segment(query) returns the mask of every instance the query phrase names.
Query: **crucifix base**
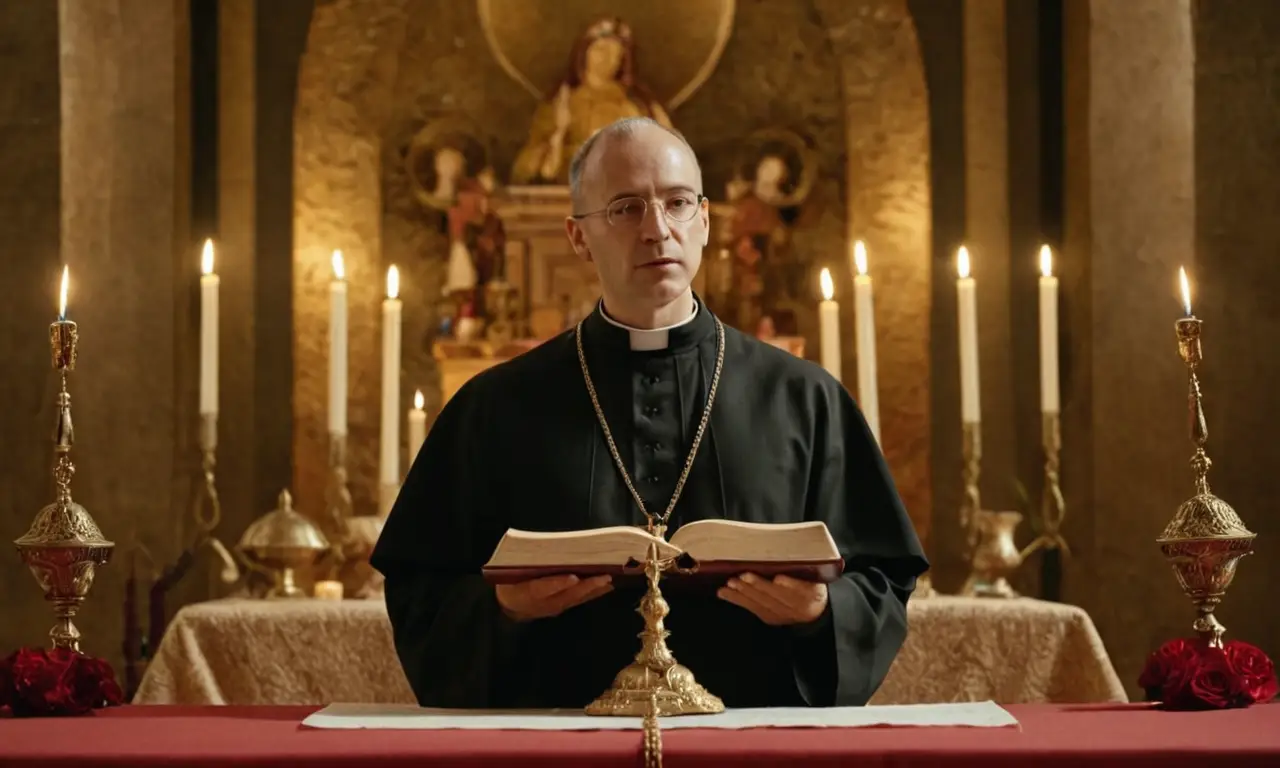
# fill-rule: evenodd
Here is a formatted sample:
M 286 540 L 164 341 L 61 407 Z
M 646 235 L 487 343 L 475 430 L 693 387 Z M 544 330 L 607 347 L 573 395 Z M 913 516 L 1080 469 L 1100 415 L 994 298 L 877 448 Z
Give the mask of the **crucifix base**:
M 692 672 L 676 661 L 665 642 L 669 634 L 662 621 L 670 609 L 658 586 L 660 571 L 673 565 L 672 561 L 659 561 L 655 544 L 645 565 L 648 588 L 637 609 L 644 619 L 645 627 L 640 635 L 642 646 L 634 661 L 617 674 L 610 688 L 585 708 L 587 715 L 653 717 L 688 714 L 706 714 L 723 712 L 725 708 L 722 700 L 697 683 Z

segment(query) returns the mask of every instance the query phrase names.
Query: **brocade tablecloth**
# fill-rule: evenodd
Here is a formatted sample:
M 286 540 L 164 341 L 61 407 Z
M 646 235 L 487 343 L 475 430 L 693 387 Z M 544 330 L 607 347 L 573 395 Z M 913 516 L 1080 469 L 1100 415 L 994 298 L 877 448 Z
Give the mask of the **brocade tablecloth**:
M 399 665 L 384 602 L 377 600 L 325 600 L 268 601 L 227 599 L 186 606 L 175 616 L 145 674 L 134 704 L 320 705 L 336 702 L 414 702 L 412 692 Z M 938 596 L 909 603 L 909 638 L 872 703 L 883 704 L 991 700 L 1004 704 L 1043 702 L 1069 703 L 1126 701 L 1126 695 L 1089 616 L 1078 607 L 1029 599 L 1001 600 Z

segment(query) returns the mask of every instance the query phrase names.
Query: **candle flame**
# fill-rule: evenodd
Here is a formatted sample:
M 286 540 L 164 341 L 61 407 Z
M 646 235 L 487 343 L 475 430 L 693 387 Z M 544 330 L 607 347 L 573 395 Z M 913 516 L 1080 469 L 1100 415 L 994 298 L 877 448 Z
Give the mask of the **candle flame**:
M 858 275 L 867 275 L 867 254 L 865 245 L 861 240 L 855 241 L 854 254 L 855 265 Z
M 64 269 L 61 280 L 60 292 L 59 317 L 59 321 L 65 321 L 66 317 L 69 276 L 69 271 L 68 267 L 64 265 Z
M 420 390 L 416 390 L 414 397 L 414 408 L 419 411 L 423 410 L 425 402 L 423 394 Z
M 967 279 L 970 275 L 970 261 L 969 254 L 965 246 L 961 246 L 958 251 L 957 260 L 957 266 L 958 274 L 961 279 Z
M 1041 274 L 1045 277 L 1052 277 L 1052 254 L 1048 245 L 1042 245 L 1039 253 Z
M 821 289 L 824 301 L 829 301 L 833 298 L 834 287 L 831 275 L 829 269 L 824 267 L 821 271 L 820 277 Z
M 211 239 L 206 239 L 202 252 L 202 274 L 207 275 L 213 274 L 214 268 L 214 251 L 213 244 Z
M 398 298 L 399 288 L 399 275 L 397 266 L 393 265 L 388 269 L 387 278 L 387 298 L 392 299 Z
M 1190 289 L 1188 279 L 1184 268 L 1179 267 L 1179 275 L 1181 292 L 1185 314 L 1188 318 L 1192 316 L 1190 295 Z
M 334 250 L 332 256 L 332 266 L 335 278 L 340 281 L 345 280 L 344 258 L 341 250 Z

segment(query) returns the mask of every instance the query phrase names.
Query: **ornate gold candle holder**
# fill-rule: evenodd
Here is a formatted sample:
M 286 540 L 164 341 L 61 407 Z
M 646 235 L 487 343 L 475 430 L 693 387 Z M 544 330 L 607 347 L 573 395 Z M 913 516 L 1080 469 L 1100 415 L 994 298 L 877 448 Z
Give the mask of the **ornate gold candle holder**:
M 724 703 L 698 683 L 690 670 L 677 662 L 664 641 L 670 634 L 664 627 L 663 620 L 670 610 L 658 587 L 662 570 L 676 567 L 674 561 L 659 559 L 656 544 L 651 544 L 645 567 L 648 588 L 637 610 L 644 619 L 645 627 L 640 636 L 643 645 L 632 663 L 620 671 L 607 691 L 585 708 L 587 715 L 655 717 L 671 715 L 716 713 L 724 711 Z
M 69 457 L 74 435 L 67 381 L 69 371 L 74 370 L 77 353 L 78 330 L 74 322 L 61 319 L 49 327 L 53 366 L 60 374 L 60 389 L 58 395 L 58 415 L 54 438 L 56 460 L 53 472 L 56 486 L 55 501 L 39 511 L 26 534 L 14 542 L 18 551 L 54 608 L 57 621 L 49 634 L 54 647 L 79 651 L 80 633 L 72 621 L 92 586 L 96 568 L 108 563 L 115 544 L 105 539 L 87 509 L 72 500 L 70 486 L 75 468 Z
M 1247 529 L 1231 506 L 1211 493 L 1207 479 L 1211 463 L 1204 449 L 1207 439 L 1207 428 L 1197 370 L 1202 360 L 1200 340 L 1202 321 L 1192 316 L 1177 321 L 1176 328 L 1180 356 L 1188 368 L 1189 387 L 1188 406 L 1191 425 L 1191 435 L 1196 447 L 1191 463 L 1195 480 L 1195 494 L 1181 505 L 1157 541 L 1166 559 L 1170 562 L 1181 588 L 1196 607 L 1198 615 L 1192 625 L 1195 632 L 1211 646 L 1221 647 L 1225 629 L 1212 614 L 1233 580 L 1239 559 L 1252 552 L 1255 535 Z

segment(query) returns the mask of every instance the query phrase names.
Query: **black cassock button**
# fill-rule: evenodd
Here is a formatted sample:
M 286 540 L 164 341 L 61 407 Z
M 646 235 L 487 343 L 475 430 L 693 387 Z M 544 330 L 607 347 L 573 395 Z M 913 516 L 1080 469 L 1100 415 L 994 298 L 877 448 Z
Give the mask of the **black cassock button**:
M 658 406 L 646 406 L 643 410 L 644 414 L 651 417 L 657 415 L 659 411 Z
M 652 475 L 647 478 L 647 481 L 651 484 L 657 484 L 660 479 L 657 475 Z
M 657 443 L 651 443 L 646 446 L 647 450 L 651 453 L 655 453 L 660 450 L 660 445 Z
M 648 384 L 653 385 L 660 383 L 661 379 L 658 375 L 649 375 L 646 380 Z

